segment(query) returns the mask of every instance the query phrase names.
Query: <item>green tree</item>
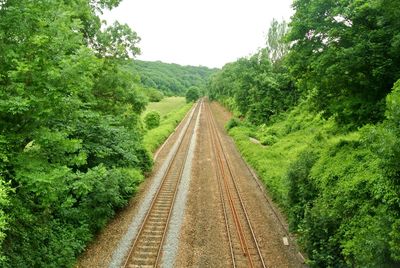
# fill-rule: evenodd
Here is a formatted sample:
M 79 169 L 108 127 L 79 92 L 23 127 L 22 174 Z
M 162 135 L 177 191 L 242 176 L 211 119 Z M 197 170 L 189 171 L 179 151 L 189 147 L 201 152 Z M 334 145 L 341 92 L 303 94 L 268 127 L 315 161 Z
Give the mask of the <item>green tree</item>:
M 240 115 L 246 117 L 251 123 L 258 124 L 266 123 L 273 117 L 293 106 L 297 100 L 297 95 L 292 82 L 288 75 L 284 73 L 285 68 L 281 65 L 275 69 L 269 58 L 269 50 L 263 49 L 249 58 L 242 58 L 235 62 L 225 65 L 221 71 L 212 77 L 210 84 L 210 97 L 214 99 L 218 99 L 226 103 L 235 111 Z
M 157 102 L 161 101 L 164 97 L 164 94 L 160 91 L 154 88 L 145 88 L 144 91 L 145 94 L 148 98 L 150 102 Z
M 266 37 L 266 48 L 268 52 L 271 63 L 275 64 L 282 59 L 288 54 L 289 50 L 289 44 L 284 39 L 288 31 L 288 26 L 285 21 L 279 22 L 275 19 L 272 21 Z
M 113 8 L 120 0 L 33 1 L 27 0 L 9 0 L 1 2 L 0 16 L 0 125 L 0 240 L 3 244 L 1 267 L 64 267 L 73 265 L 75 258 L 93 236 L 114 213 L 116 209 L 125 205 L 142 179 L 141 173 L 151 167 L 150 157 L 142 144 L 142 131 L 139 114 L 145 109 L 146 101 L 137 88 L 138 79 L 129 71 L 127 59 L 138 53 L 137 43 L 140 39 L 126 25 L 116 24 L 103 30 L 98 15 L 102 8 Z
M 352 126 L 358 126 L 367 122 L 376 122 L 383 119 L 384 105 L 384 98 L 390 92 L 392 85 L 400 75 L 400 56 L 399 15 L 398 2 L 394 0 L 381 0 L 343 1 L 323 0 L 319 1 L 299 0 L 294 2 L 295 13 L 290 24 L 290 32 L 288 38 L 292 43 L 292 47 L 289 59 L 291 72 L 298 82 L 299 87 L 310 93 L 314 100 L 315 107 L 328 117 L 332 115 L 336 116 L 338 122 Z
M 217 69 L 210 69 L 206 67 L 182 66 L 175 64 L 171 64 L 159 62 L 150 62 L 135 60 L 131 65 L 131 71 L 138 73 L 142 84 L 147 88 L 155 88 L 167 95 L 179 95 L 184 96 L 188 88 L 195 86 L 200 88 L 204 88 L 209 78 Z
M 200 96 L 200 92 L 199 88 L 193 86 L 191 87 L 190 87 L 186 93 L 186 101 L 189 102 L 197 101 L 197 100 Z

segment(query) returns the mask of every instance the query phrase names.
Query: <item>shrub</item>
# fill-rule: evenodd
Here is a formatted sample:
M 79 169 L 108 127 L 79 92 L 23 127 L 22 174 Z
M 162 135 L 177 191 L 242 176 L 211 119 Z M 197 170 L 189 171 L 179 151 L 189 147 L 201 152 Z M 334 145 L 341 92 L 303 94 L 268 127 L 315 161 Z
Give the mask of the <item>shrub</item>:
M 261 138 L 261 144 L 266 146 L 266 145 L 270 146 L 274 144 L 278 141 L 277 137 L 273 135 L 266 135 Z
M 148 98 L 150 102 L 157 102 L 161 101 L 164 97 L 164 94 L 160 91 L 156 89 L 152 88 L 147 88 L 149 89 L 145 89 L 145 93 Z
M 228 132 L 231 129 L 240 125 L 240 120 L 236 118 L 232 118 L 226 123 L 225 128 Z
M 158 147 L 163 143 L 174 130 L 177 125 L 181 121 L 192 106 L 191 104 L 186 104 L 178 109 L 172 110 L 167 114 L 163 116 L 163 120 L 160 122 L 160 126 L 154 129 L 147 131 L 144 137 L 144 144 L 146 149 L 150 152 L 155 152 Z
M 147 129 L 150 129 L 148 130 L 158 127 L 160 124 L 160 115 L 159 113 L 155 111 L 150 111 L 152 112 L 147 113 L 145 117 L 144 116 L 144 121 L 146 125 Z
M 291 229 L 296 230 L 304 217 L 305 210 L 311 203 L 314 200 L 318 193 L 315 184 L 310 176 L 311 169 L 317 160 L 319 155 L 314 151 L 307 149 L 298 156 L 297 160 L 292 163 L 288 168 L 287 172 L 287 176 L 289 185 L 288 196 L 288 203 L 289 223 Z

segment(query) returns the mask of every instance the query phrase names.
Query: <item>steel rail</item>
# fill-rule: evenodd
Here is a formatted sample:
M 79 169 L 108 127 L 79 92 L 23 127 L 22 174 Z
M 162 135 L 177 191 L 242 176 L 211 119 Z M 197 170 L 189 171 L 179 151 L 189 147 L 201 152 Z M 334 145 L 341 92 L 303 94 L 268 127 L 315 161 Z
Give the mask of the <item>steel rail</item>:
M 241 248 L 244 254 L 247 258 L 250 263 L 250 267 L 254 267 L 253 262 L 249 253 L 249 250 L 241 223 L 236 209 L 230 189 L 229 189 L 227 176 L 225 173 L 225 169 L 223 164 L 223 160 L 221 154 L 220 143 L 217 144 L 216 141 L 218 141 L 215 127 L 212 123 L 212 121 L 210 113 L 208 111 L 209 115 L 210 128 L 212 135 L 212 141 L 214 145 L 216 152 L 217 161 L 219 168 L 219 170 L 222 174 L 224 185 L 225 192 L 228 200 L 229 206 L 231 210 L 236 231 L 238 235 Z M 236 258 L 233 259 L 234 266 L 236 266 Z M 223 200 L 222 201 L 224 204 Z
M 221 176 L 220 171 L 219 173 L 216 166 L 215 172 L 217 179 L 219 191 L 219 194 L 222 205 L 225 224 L 225 229 L 226 229 L 229 246 L 233 267 L 236 268 L 235 257 L 234 255 L 233 244 L 228 222 L 227 209 L 224 200 L 223 188 L 221 184 Z M 209 124 L 209 120 L 206 119 L 210 137 L 211 141 L 209 144 L 210 144 L 210 151 L 214 152 L 213 155 L 215 159 L 215 161 L 218 161 L 216 156 L 214 151 L 213 150 L 213 148 L 217 147 L 215 145 L 215 141 L 214 141 L 210 123 Z M 208 110 L 206 113 L 206 118 L 210 117 L 209 116 L 208 114 L 207 116 Z M 217 162 L 218 168 L 219 166 Z
M 255 267 L 248 247 L 246 241 L 242 225 L 241 225 L 237 210 L 233 202 L 231 191 L 228 186 L 229 182 L 227 181 L 232 181 L 234 187 L 235 193 L 238 197 L 239 202 L 245 217 L 245 223 L 249 228 L 251 234 L 252 240 L 257 249 L 257 253 L 262 264 L 262 267 L 267 267 L 261 253 L 261 251 L 252 226 L 244 203 L 242 198 L 234 175 L 228 158 L 223 146 L 220 135 L 217 129 L 215 121 L 210 109 L 209 104 L 207 104 L 208 107 L 207 112 L 210 129 L 213 131 L 212 139 L 217 141 L 213 141 L 215 154 L 216 153 L 219 159 L 218 162 L 220 167 L 220 172 L 223 174 L 226 193 L 232 212 L 235 223 L 236 228 L 240 239 L 242 249 L 244 253 L 248 258 L 250 263 L 250 267 Z M 225 169 L 222 162 L 225 162 L 228 170 L 229 176 L 225 175 Z
M 188 120 L 190 120 L 179 143 L 178 147 L 168 164 L 167 168 L 162 177 L 160 185 L 157 190 L 157 191 L 152 200 L 150 207 L 147 212 L 145 217 L 141 224 L 140 228 L 132 245 L 125 261 L 123 267 L 128 267 L 131 257 L 134 252 L 136 247 L 148 221 L 150 215 L 153 210 L 156 203 L 163 187 L 174 163 L 175 163 L 178 154 L 186 137 L 191 124 L 194 122 L 193 118 L 195 117 L 194 115 L 199 113 L 199 107 L 202 101 L 196 104 L 195 110 L 192 115 Z M 179 184 L 186 161 L 189 149 L 188 145 L 186 149 L 185 147 L 183 162 L 179 169 L 178 181 L 177 181 L 173 191 L 173 197 L 169 206 L 167 219 L 164 227 L 160 244 L 158 245 L 157 254 L 153 265 L 155 268 L 160 260 L 161 251 L 162 247 L 165 237 L 173 207 Z M 193 126 L 191 135 L 189 138 L 189 144 L 194 131 L 194 127 Z

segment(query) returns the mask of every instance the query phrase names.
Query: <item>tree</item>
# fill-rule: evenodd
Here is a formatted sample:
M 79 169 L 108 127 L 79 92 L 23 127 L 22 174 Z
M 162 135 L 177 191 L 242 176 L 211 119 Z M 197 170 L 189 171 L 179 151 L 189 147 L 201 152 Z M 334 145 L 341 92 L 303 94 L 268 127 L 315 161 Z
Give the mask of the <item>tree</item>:
M 233 63 L 225 65 L 222 70 L 213 77 L 210 83 L 210 97 L 226 103 L 235 111 L 246 118 L 252 123 L 257 124 L 267 123 L 274 116 L 292 107 L 297 102 L 297 95 L 294 89 L 291 79 L 284 73 L 285 69 L 283 64 L 275 68 L 269 58 L 269 51 L 262 48 L 259 52 L 248 58 L 242 58 Z
M 288 31 L 288 26 L 285 21 L 279 22 L 274 19 L 272 21 L 266 37 L 266 48 L 268 52 L 270 61 L 275 64 L 280 60 L 286 55 L 288 54 L 289 50 L 289 45 L 284 39 Z
M 204 88 L 208 79 L 217 69 L 210 69 L 206 67 L 182 66 L 175 64 L 171 64 L 159 62 L 150 62 L 135 60 L 131 65 L 131 71 L 136 72 L 140 77 L 141 82 L 145 87 L 157 89 L 166 95 L 179 95 L 184 96 L 186 90 L 192 86 L 195 86 L 199 88 Z
M 137 88 L 137 78 L 129 71 L 127 58 L 138 54 L 136 34 L 125 25 L 117 24 L 103 30 L 98 15 L 102 8 L 111 8 L 117 5 L 121 0 L 32 1 L 28 0 L 9 0 L 1 2 L 0 16 L 0 140 L 0 240 L 3 245 L 0 267 L 63 267 L 73 265 L 76 256 L 113 214 L 115 210 L 125 205 L 141 180 L 143 171 L 149 170 L 152 162 L 142 143 L 143 132 L 140 121 L 140 113 L 145 109 L 146 101 Z
M 200 96 L 200 93 L 199 88 L 193 86 L 191 87 L 190 87 L 186 93 L 186 101 L 189 102 L 193 102 L 197 100 Z
M 319 1 L 299 0 L 294 2 L 295 13 L 290 24 L 290 32 L 288 38 L 292 45 L 289 60 L 291 73 L 298 82 L 298 87 L 309 92 L 313 96 L 315 107 L 328 117 L 334 115 L 338 122 L 352 126 L 358 126 L 368 122 L 376 122 L 383 119 L 384 99 L 390 90 L 392 85 L 400 75 L 400 36 L 398 30 L 400 26 L 398 18 L 400 13 L 395 0 L 334 1 L 330 0 Z

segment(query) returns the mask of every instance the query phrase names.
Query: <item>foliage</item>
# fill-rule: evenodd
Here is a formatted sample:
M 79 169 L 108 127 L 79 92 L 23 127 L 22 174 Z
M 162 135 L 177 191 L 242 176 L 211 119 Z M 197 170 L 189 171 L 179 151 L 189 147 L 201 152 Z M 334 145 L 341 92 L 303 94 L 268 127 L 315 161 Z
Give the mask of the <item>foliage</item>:
M 268 52 L 270 61 L 275 64 L 282 59 L 288 54 L 289 50 L 289 44 L 284 41 L 284 38 L 287 33 L 288 29 L 288 24 L 284 21 L 280 22 L 275 19 L 274 18 L 267 33 L 266 42 L 266 48 Z
M 176 104 L 175 106 L 170 106 L 168 111 L 162 106 L 163 115 L 161 119 L 160 126 L 156 128 L 150 130 L 145 134 L 144 139 L 144 144 L 147 150 L 151 152 L 155 152 L 155 151 L 168 137 L 174 130 L 178 124 L 184 117 L 192 106 L 192 103 L 186 104 L 184 102 L 179 105 L 180 102 L 176 102 L 176 101 L 180 99 L 174 98 Z
M 331 119 L 327 121 L 312 112 L 311 101 L 303 103 L 288 114 L 270 126 L 262 125 L 257 127 L 244 124 L 232 128 L 230 132 L 244 157 L 256 170 L 274 198 L 284 209 L 288 215 L 291 230 L 297 232 L 302 246 L 309 258 L 309 265 L 317 267 L 395 267 L 399 265 L 400 259 L 399 255 L 400 183 L 398 159 L 400 159 L 400 115 L 400 89 L 398 81 L 387 99 L 386 119 L 382 124 L 368 125 L 355 132 L 346 133 Z M 267 147 L 252 143 L 248 138 L 254 135 L 260 139 L 265 136 L 274 135 L 277 139 L 275 143 Z
M 186 93 L 186 100 L 189 104 L 189 102 L 194 102 L 198 100 L 200 96 L 200 92 L 199 88 L 193 86 L 189 88 Z
M 7 213 L 6 215 L 6 210 L 9 206 L 10 205 L 9 194 L 10 190 L 9 186 L 5 184 L 1 177 L 0 184 L 0 244 L 2 244 L 6 236 L 6 231 L 8 227 L 9 219 Z M 5 257 L 3 251 L 0 251 L 0 265 L 3 266 L 5 265 Z
M 267 41 L 267 48 L 248 58 L 243 58 L 227 65 L 211 78 L 209 97 L 220 101 L 241 118 L 244 123 L 235 126 L 230 123 L 229 131 L 246 160 L 256 169 L 272 196 L 287 213 L 291 230 L 297 233 L 302 246 L 309 258 L 309 265 L 317 267 L 400 267 L 400 169 L 399 165 L 400 153 L 400 45 L 398 0 L 322 1 L 296 0 L 293 5 L 295 9 L 286 39 L 289 44 L 281 43 L 285 25 L 272 22 Z M 262 144 L 252 143 L 249 138 L 257 138 Z M 284 56 L 279 58 L 281 49 Z
M 319 1 L 299 0 L 294 3 L 295 13 L 290 24 L 290 32 L 288 39 L 292 44 L 289 60 L 291 73 L 298 83 L 299 88 L 307 93 L 312 95 L 315 108 L 319 111 L 323 111 L 326 117 L 335 116 L 338 122 L 353 128 L 369 122 L 374 123 L 383 119 L 384 111 L 384 98 L 390 91 L 393 84 L 400 76 L 400 37 L 398 29 L 400 28 L 398 2 L 394 0 L 330 1 Z
M 260 124 L 268 122 L 275 116 L 285 111 L 294 105 L 297 101 L 297 95 L 294 89 L 293 84 L 289 77 L 278 68 L 274 67 L 269 58 L 269 54 L 268 50 L 263 49 L 249 58 L 241 58 L 236 62 L 225 65 L 222 70 L 214 75 L 211 79 L 209 93 L 211 99 L 216 99 L 222 102 L 227 102 L 231 101 L 229 105 L 230 108 L 236 110 L 250 122 L 256 124 Z
M 171 64 L 159 62 L 151 62 L 135 60 L 131 64 L 131 69 L 140 75 L 141 83 L 148 88 L 155 88 L 162 92 L 167 96 L 184 96 L 186 90 L 192 86 L 197 87 L 201 89 L 205 87 L 208 79 L 216 70 L 205 67 L 183 66 L 176 64 Z
M 151 102 L 157 102 L 161 101 L 164 97 L 164 94 L 160 91 L 154 88 L 146 88 L 145 90 L 144 88 L 144 93 L 147 97 L 150 103 Z
M 246 161 L 256 170 L 267 187 L 274 200 L 284 208 L 287 209 L 289 200 L 289 181 L 287 180 L 286 173 L 290 166 L 307 147 L 321 140 L 325 140 L 327 133 L 334 132 L 334 126 L 332 121 L 327 121 L 309 111 L 307 107 L 309 103 L 302 103 L 287 114 L 280 120 L 270 126 L 264 125 L 256 126 L 249 124 L 241 124 L 237 127 L 231 128 L 229 132 Z M 249 137 L 253 137 L 265 144 L 256 144 L 250 141 Z
M 148 130 L 158 127 L 160 124 L 160 114 L 156 111 L 151 111 L 147 113 L 144 118 L 144 121 Z
M 240 121 L 236 118 L 232 118 L 226 123 L 225 128 L 228 132 L 231 129 L 240 125 Z
M 150 169 L 152 163 L 149 154 L 143 145 L 143 132 L 139 114 L 145 110 L 146 100 L 138 88 L 138 79 L 129 70 L 127 58 L 136 55 L 139 51 L 137 47 L 138 37 L 128 26 L 117 23 L 103 29 L 98 15 L 103 9 L 118 6 L 119 0 L 34 1 L 24 0 L 9 0 L 2 3 L 0 11 L 0 141 L 0 240 L 3 246 L 0 261 L 2 267 L 72 267 L 76 257 L 95 234 L 118 209 L 125 205 L 142 179 L 142 173 Z

